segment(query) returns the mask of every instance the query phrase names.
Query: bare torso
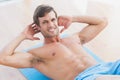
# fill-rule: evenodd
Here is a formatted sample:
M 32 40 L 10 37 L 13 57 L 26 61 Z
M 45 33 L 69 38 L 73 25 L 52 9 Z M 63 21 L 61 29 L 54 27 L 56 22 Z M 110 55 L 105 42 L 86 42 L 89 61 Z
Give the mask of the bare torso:
M 38 53 L 40 54 L 40 58 L 37 58 L 33 59 L 33 67 L 37 69 L 44 74 L 51 78 L 55 80 L 74 80 L 75 77 L 87 68 L 96 64 L 97 62 L 90 56 L 85 52 L 82 46 L 78 37 L 76 36 L 72 36 L 74 37 L 70 37 L 62 39 L 61 40 L 60 42 L 51 43 L 46 45 L 42 47 L 42 49 L 43 51 L 40 50 L 41 48 L 38 48 L 30 52 Z

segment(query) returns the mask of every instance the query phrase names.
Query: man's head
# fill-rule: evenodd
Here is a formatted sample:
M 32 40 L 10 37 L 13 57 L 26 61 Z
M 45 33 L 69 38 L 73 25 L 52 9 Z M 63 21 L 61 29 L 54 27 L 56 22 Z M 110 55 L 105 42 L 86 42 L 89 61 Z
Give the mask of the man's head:
M 35 24 L 39 25 L 39 20 L 38 19 L 39 17 L 43 17 L 48 13 L 52 11 L 55 13 L 55 17 L 57 18 L 57 13 L 56 12 L 53 8 L 53 7 L 46 5 L 39 5 L 36 9 L 34 13 L 33 18 Z
M 59 32 L 57 20 L 57 14 L 54 9 L 50 6 L 46 5 L 41 5 L 37 7 L 34 13 L 33 19 L 35 24 L 40 27 L 40 30 L 44 37 L 53 37 L 59 34 Z

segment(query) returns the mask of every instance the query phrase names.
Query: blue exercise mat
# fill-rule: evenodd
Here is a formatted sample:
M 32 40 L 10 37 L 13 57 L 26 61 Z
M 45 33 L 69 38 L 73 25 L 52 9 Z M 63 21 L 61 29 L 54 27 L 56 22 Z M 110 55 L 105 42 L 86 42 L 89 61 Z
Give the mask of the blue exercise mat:
M 49 78 L 35 69 L 33 68 L 23 68 L 18 70 L 25 76 L 27 80 L 53 80 Z M 89 48 L 83 47 L 87 53 L 91 55 L 96 61 L 100 63 L 104 63 L 105 62 L 101 59 L 90 50 L 88 49 Z M 39 47 L 43 45 L 44 44 L 40 43 L 36 45 L 32 47 L 31 47 L 28 49 L 24 50 L 25 52 L 31 49 Z M 62 34 L 62 37 L 65 37 L 66 35 L 63 36 Z

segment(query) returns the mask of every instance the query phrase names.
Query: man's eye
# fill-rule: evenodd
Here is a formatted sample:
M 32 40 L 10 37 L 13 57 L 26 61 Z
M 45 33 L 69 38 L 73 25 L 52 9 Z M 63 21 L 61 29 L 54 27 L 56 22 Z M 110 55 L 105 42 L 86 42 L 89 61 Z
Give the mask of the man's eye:
M 48 22 L 43 22 L 43 24 L 46 24 Z
M 52 19 L 52 22 L 56 20 L 57 19 Z

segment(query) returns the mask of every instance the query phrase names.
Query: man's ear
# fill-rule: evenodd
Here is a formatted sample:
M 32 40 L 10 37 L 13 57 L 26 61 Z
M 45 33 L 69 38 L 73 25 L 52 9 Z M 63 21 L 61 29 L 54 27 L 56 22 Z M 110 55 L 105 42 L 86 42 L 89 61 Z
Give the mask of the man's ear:
M 57 23 L 59 27 L 59 15 L 57 18 Z

